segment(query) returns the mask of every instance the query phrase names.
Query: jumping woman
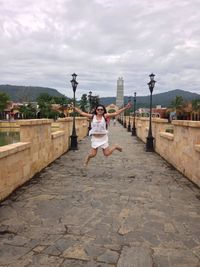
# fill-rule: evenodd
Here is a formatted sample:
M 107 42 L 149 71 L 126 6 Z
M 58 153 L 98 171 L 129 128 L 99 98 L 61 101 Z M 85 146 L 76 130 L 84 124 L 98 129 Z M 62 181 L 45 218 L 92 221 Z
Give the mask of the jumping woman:
M 125 110 L 130 108 L 132 103 L 128 103 L 125 107 L 118 110 L 117 112 L 113 113 L 107 113 L 106 108 L 102 105 L 98 105 L 95 109 L 94 114 L 87 113 L 83 111 L 76 107 L 75 108 L 75 112 L 76 110 L 79 114 L 92 120 L 91 125 L 91 129 L 89 132 L 89 136 L 93 136 L 91 138 L 91 149 L 84 162 L 84 166 L 88 166 L 87 165 L 90 159 L 96 156 L 98 148 L 102 148 L 104 156 L 109 156 L 116 150 L 121 152 L 122 148 L 117 144 L 110 148 L 108 142 L 108 133 L 106 125 L 106 120 L 109 118 L 114 117 L 118 115 Z

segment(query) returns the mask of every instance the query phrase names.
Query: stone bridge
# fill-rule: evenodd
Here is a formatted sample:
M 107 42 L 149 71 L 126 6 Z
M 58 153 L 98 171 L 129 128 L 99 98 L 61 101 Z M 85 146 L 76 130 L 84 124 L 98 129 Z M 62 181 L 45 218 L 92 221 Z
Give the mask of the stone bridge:
M 79 142 L 79 150 L 66 153 L 52 163 L 0 204 L 0 267 L 11 267 L 127 267 L 200 267 L 200 189 L 171 166 L 156 153 L 145 152 L 145 145 L 137 137 L 133 137 L 118 123 L 115 127 L 111 124 L 109 134 L 110 144 L 119 143 L 123 148 L 122 152 L 115 152 L 111 157 L 105 158 L 99 149 L 97 157 L 91 160 L 87 168 L 83 167 L 83 161 L 90 146 L 90 141 L 88 137 Z

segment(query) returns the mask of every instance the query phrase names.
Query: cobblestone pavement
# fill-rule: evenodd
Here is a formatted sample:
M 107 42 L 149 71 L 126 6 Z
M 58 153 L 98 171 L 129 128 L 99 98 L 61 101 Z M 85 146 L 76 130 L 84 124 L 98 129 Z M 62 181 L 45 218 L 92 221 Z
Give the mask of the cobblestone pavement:
M 90 138 L 85 138 L 79 145 L 79 150 L 66 153 L 29 182 L 19 189 L 0 205 L 0 266 L 11 267 L 114 267 L 200 267 L 200 190 L 169 165 L 155 153 L 145 152 L 145 145 L 120 125 L 110 127 L 110 144 L 118 142 L 123 146 L 123 152 L 115 152 L 111 157 L 105 158 L 100 150 L 96 159 L 92 159 L 87 168 L 83 167 L 83 160 L 90 146 Z

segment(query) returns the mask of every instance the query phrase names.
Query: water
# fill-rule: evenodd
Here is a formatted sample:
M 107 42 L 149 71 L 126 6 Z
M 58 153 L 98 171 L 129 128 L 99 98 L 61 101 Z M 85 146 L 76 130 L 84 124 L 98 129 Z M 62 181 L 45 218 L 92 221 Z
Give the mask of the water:
M 0 131 L 0 146 L 2 146 L 10 144 L 16 143 L 20 141 L 20 133 L 16 131 L 17 132 L 9 131 Z

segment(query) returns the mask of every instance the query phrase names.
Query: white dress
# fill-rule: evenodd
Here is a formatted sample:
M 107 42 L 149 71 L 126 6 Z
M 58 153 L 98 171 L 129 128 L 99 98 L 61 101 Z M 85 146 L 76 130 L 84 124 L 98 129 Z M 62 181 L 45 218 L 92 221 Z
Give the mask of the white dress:
M 91 143 L 92 148 L 96 148 L 100 147 L 104 149 L 108 147 L 109 146 L 108 141 L 108 132 L 106 129 L 106 122 L 104 117 L 102 115 L 102 119 L 101 120 L 97 120 L 97 118 L 95 114 L 91 123 L 91 129 L 89 133 L 90 136 L 92 136 L 91 141 L 92 145 Z

